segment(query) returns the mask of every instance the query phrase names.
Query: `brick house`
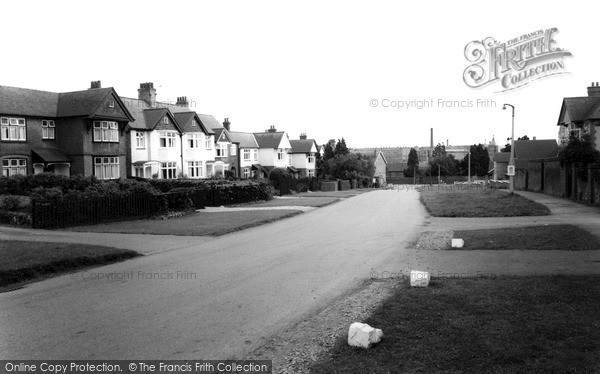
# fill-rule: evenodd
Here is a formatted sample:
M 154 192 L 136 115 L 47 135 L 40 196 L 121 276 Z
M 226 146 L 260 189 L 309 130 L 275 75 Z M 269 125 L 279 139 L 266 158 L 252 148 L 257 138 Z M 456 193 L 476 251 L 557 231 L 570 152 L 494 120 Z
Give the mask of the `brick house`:
M 269 129 L 261 133 L 254 133 L 254 136 L 259 147 L 258 154 L 259 161 L 257 171 L 264 176 L 271 170 L 275 168 L 289 168 L 291 164 L 290 156 L 291 146 L 288 136 L 285 132 L 277 131 L 275 127 L 271 126 Z
M 213 168 L 215 176 L 225 176 L 225 171 L 229 170 L 236 178 L 239 174 L 238 151 L 237 145 L 232 142 L 229 132 L 230 123 L 227 117 L 222 125 L 219 123 L 214 116 L 210 115 L 201 114 L 199 115 L 203 122 L 215 132 L 215 147 L 216 153 Z
M 74 175 L 95 176 L 100 179 L 111 179 L 122 178 L 126 176 L 127 143 L 125 137 L 125 130 L 128 123 L 133 120 L 131 113 L 113 88 L 101 88 L 101 81 L 94 81 L 89 90 L 59 93 L 12 87 L 0 86 L 0 155 L 2 174 L 6 176 L 20 174 L 25 175 L 49 172 L 65 175 Z
M 589 134 L 596 149 L 600 150 L 600 131 L 597 130 L 600 125 L 600 86 L 598 82 L 592 82 L 591 86 L 587 87 L 588 96 L 578 97 L 565 97 L 562 103 L 557 125 L 560 126 L 558 137 L 560 145 L 566 145 L 571 134 L 580 139 L 585 134 Z
M 291 147 L 290 156 L 291 154 L 291 166 L 297 169 L 299 173 L 299 177 L 316 177 L 316 155 L 318 151 L 317 144 L 314 139 L 307 139 L 307 134 L 301 134 L 299 140 L 289 140 Z

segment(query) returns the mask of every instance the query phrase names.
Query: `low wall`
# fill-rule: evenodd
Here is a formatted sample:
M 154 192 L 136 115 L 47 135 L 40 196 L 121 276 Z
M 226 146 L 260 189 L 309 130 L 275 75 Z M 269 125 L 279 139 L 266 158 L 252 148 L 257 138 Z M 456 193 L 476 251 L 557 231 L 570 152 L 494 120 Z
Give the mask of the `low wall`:
M 337 191 L 338 187 L 338 182 L 336 181 L 321 181 L 320 184 L 320 190 L 323 191 Z

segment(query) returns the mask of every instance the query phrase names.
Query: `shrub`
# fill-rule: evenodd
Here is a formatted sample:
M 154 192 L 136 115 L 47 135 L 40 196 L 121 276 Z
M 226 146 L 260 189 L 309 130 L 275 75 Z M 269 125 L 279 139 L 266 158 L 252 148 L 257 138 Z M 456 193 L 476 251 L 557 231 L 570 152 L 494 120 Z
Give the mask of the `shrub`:
M 269 179 L 274 187 L 278 190 L 280 188 L 280 184 L 282 179 L 290 179 L 293 177 L 292 176 L 287 169 L 281 168 L 276 168 L 272 170 L 271 171 L 269 175 Z
M 19 226 L 31 227 L 32 222 L 30 214 L 25 212 L 16 212 L 10 211 L 0 210 L 0 222 L 12 225 Z
M 3 210 L 8 211 L 18 211 L 21 207 L 21 201 L 19 197 L 15 196 L 4 196 L 2 199 L 2 203 L 0 206 Z

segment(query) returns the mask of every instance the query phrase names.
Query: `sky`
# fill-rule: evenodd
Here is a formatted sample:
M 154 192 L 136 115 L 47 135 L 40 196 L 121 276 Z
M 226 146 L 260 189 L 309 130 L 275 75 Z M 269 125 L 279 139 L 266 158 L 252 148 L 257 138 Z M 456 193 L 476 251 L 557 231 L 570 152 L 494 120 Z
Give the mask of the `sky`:
M 493 138 L 502 145 L 511 134 L 511 110 L 501 110 L 504 102 L 515 106 L 515 137 L 526 135 L 540 139 L 557 139 L 557 122 L 563 97 L 586 96 L 590 82 L 600 81 L 600 50 L 597 46 L 595 15 L 600 5 L 592 2 L 513 1 L 493 2 L 471 1 L 438 1 L 416 2 L 384 1 L 111 1 L 24 1 L 1 3 L 4 58 L 0 59 L 0 85 L 60 92 L 88 89 L 91 81 L 100 80 L 103 87 L 114 87 L 120 96 L 136 97 L 140 82 L 154 82 L 159 101 L 176 101 L 177 96 L 186 96 L 195 112 L 214 115 L 220 122 L 228 116 L 233 131 L 261 132 L 272 126 L 287 132 L 291 140 L 305 133 L 320 144 L 344 137 L 349 147 L 429 146 L 431 127 L 435 143 L 462 145 L 488 142 Z M 562 74 L 536 80 L 518 89 L 503 92 L 499 82 L 473 89 L 463 81 L 463 72 L 471 63 L 465 57 L 465 46 L 490 36 L 502 43 L 536 31 L 557 28 L 554 45 L 573 54 L 563 59 Z M 391 107 L 399 102 L 414 104 L 408 108 Z M 418 109 L 418 102 L 434 104 Z

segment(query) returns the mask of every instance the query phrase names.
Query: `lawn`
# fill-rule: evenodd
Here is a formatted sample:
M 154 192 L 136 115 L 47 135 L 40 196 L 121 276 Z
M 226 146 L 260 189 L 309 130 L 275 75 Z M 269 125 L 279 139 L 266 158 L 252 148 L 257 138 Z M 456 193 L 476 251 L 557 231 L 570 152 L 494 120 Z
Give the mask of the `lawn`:
M 511 194 L 493 189 L 434 189 L 428 190 L 426 189 L 421 191 L 420 196 L 421 201 L 425 206 L 430 215 L 437 217 L 498 217 L 521 216 L 531 216 L 550 215 L 550 210 L 546 207 L 516 194 Z
M 0 256 L 2 260 L 0 264 L 0 286 L 21 282 L 63 273 L 93 265 L 101 265 L 111 263 L 138 256 L 140 255 L 134 251 L 101 246 L 67 243 L 36 242 L 22 241 L 9 241 L 1 240 L 0 245 Z
M 463 248 L 450 248 L 452 249 L 481 250 L 567 250 L 571 251 L 586 250 L 596 250 L 600 249 L 600 241 L 597 237 L 578 227 L 571 225 L 549 225 L 545 226 L 533 226 L 509 228 L 455 231 L 453 237 L 464 239 L 465 243 Z
M 383 329 L 383 341 L 369 350 L 347 346 L 347 335 L 341 336 L 333 349 L 312 367 L 311 373 L 532 373 L 591 373 L 600 371 L 600 276 L 547 276 L 543 277 L 517 277 L 493 279 L 435 279 L 428 288 L 401 288 L 365 322 L 374 327 Z
M 271 222 L 296 215 L 302 213 L 297 210 L 258 210 L 254 211 L 214 212 L 215 213 L 198 212 L 183 216 L 166 220 L 157 220 L 149 219 L 110 223 L 87 226 L 70 227 L 64 230 L 70 231 L 99 232 L 142 234 L 193 236 L 218 236 Z

